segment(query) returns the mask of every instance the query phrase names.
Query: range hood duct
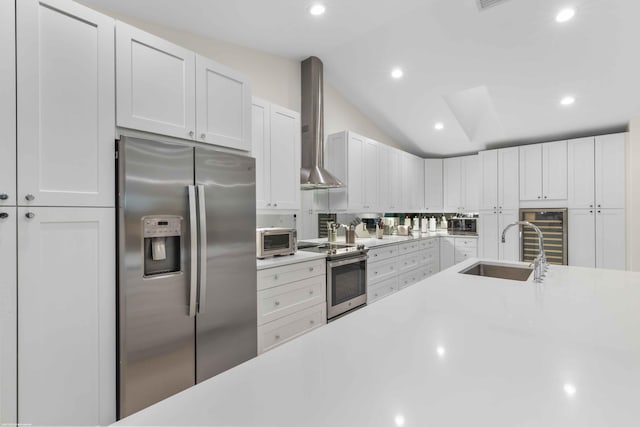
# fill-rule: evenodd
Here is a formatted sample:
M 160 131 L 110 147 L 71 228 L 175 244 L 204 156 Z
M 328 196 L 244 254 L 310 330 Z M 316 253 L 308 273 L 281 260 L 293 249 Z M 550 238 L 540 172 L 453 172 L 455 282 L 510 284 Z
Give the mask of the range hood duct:
M 324 129 L 323 64 L 319 58 L 313 56 L 302 61 L 301 66 L 301 151 L 301 168 L 300 177 L 302 190 L 330 189 L 344 187 L 343 183 L 324 168 Z

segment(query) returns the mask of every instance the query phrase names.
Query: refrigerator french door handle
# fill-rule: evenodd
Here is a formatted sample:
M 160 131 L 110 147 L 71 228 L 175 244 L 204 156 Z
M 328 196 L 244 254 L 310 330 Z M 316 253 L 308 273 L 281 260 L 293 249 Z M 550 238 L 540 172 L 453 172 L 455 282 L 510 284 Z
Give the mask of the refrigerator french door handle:
M 189 305 L 189 316 L 193 318 L 196 314 L 197 291 L 198 275 L 197 277 L 198 257 L 198 245 L 197 241 L 198 237 L 196 197 L 196 187 L 193 185 L 189 185 L 188 188 L 189 215 L 190 237 L 190 282 Z
M 198 306 L 197 314 L 205 313 L 207 282 L 207 237 L 206 214 L 205 191 L 205 185 L 197 185 L 198 201 L 198 211 L 200 235 L 200 248 L 199 283 Z

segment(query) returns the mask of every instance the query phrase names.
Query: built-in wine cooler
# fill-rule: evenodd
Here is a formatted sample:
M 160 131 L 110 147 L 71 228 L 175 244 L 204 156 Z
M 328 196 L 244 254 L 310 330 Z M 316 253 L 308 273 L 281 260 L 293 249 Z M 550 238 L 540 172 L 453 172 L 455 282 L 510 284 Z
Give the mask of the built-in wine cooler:
M 550 264 L 563 265 L 568 265 L 567 238 L 567 209 L 520 209 L 520 220 L 527 221 L 539 227 L 543 234 L 543 243 L 547 260 Z M 535 231 L 529 227 L 522 227 L 522 237 L 521 260 L 527 262 L 531 262 L 535 259 L 539 252 L 538 238 Z

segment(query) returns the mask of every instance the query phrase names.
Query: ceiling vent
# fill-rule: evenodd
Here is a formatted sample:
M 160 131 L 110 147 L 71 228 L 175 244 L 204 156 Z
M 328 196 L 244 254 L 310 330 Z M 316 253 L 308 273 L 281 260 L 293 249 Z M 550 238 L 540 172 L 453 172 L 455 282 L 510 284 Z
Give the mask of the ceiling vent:
M 478 7 L 480 11 L 482 11 L 498 5 L 504 3 L 509 0 L 477 0 Z

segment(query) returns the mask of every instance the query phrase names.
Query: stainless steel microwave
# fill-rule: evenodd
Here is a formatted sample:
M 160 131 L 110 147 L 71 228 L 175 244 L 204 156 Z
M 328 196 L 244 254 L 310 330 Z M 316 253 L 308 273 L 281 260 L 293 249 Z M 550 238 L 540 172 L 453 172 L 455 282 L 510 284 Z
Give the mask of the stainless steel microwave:
M 297 249 L 297 234 L 296 229 L 286 228 L 256 228 L 256 250 L 257 258 L 261 259 L 279 255 L 290 255 L 295 253 Z

